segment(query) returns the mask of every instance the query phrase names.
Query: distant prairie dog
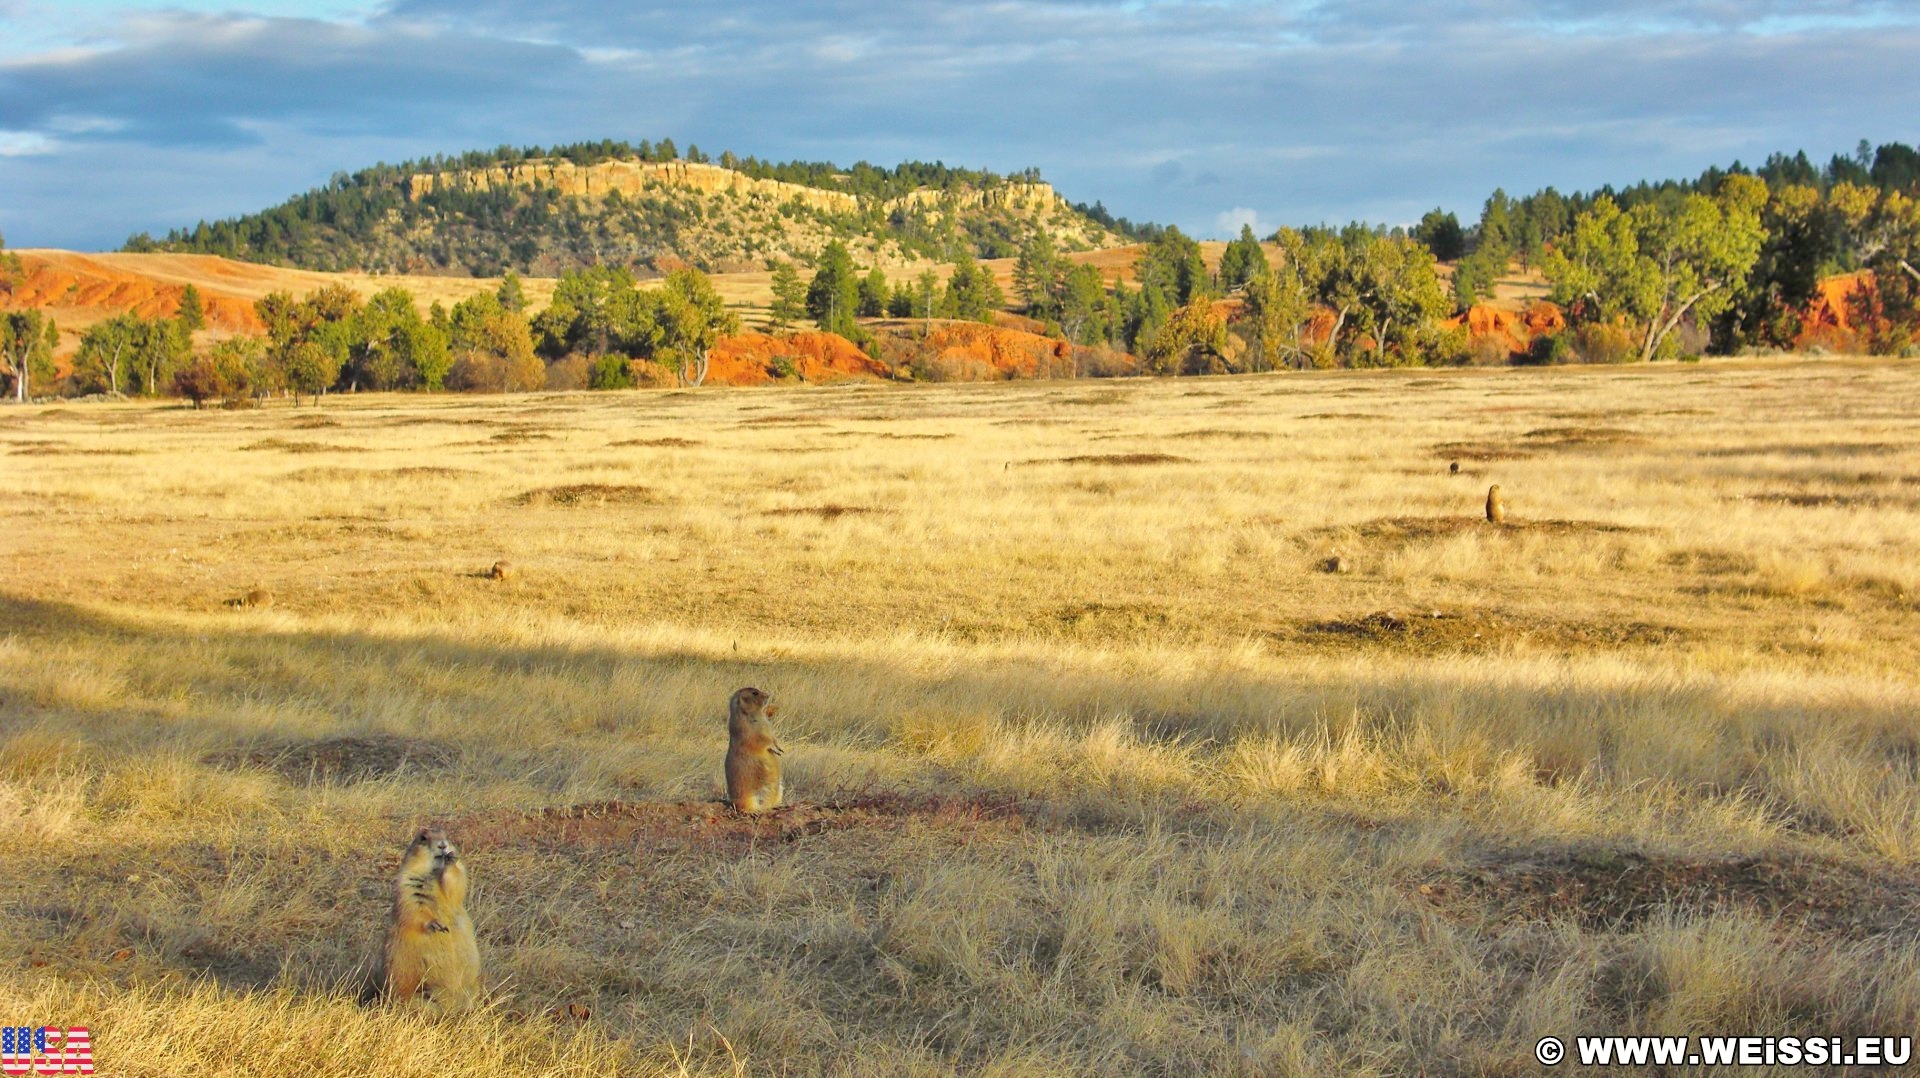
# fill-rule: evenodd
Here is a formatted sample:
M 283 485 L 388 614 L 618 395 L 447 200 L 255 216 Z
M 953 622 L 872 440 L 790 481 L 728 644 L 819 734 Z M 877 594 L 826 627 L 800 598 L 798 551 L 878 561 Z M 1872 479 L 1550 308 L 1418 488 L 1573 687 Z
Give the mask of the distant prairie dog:
M 256 587 L 249 590 L 242 596 L 226 600 L 226 605 L 236 609 L 267 609 L 273 606 L 274 598 L 271 592 L 261 587 Z
M 769 695 L 756 688 L 746 687 L 734 692 L 729 703 L 729 746 L 725 761 L 728 800 L 737 811 L 756 813 L 779 807 L 784 793 L 779 757 L 783 753 L 768 718 L 778 710 L 768 706 Z
M 498 581 L 504 581 L 510 579 L 514 573 L 514 568 L 512 564 L 504 559 L 495 562 L 485 574 L 488 578 Z
M 1498 483 L 1490 486 L 1486 501 L 1485 510 L 1487 520 L 1494 523 L 1503 523 L 1506 518 L 1506 506 L 1501 494 L 1501 487 Z
M 1459 475 L 1461 470 L 1459 462 L 1456 460 L 1449 463 L 1449 475 Z
M 477 1002 L 481 988 L 479 956 L 473 926 L 464 905 L 469 881 L 457 849 L 439 827 L 419 831 L 406 850 L 399 872 L 379 987 L 385 998 L 435 1013 L 448 1014 L 467 1010 Z

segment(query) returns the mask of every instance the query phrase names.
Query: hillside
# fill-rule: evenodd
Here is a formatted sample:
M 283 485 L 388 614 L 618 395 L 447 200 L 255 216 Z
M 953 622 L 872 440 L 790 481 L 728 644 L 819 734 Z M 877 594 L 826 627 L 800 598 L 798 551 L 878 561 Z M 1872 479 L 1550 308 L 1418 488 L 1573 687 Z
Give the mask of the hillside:
M 798 166 L 729 167 L 702 161 L 629 157 L 571 159 L 558 156 L 465 159 L 369 168 L 264 211 L 171 233 L 163 241 L 136 235 L 126 249 L 208 254 L 312 270 L 494 277 L 510 268 L 528 276 L 551 276 L 587 265 L 616 264 L 661 273 L 688 263 L 712 273 L 764 270 L 775 260 L 809 260 L 833 239 L 847 243 L 861 264 L 894 267 L 969 254 L 983 258 L 1012 256 L 1027 238 L 1042 231 L 1063 251 L 1083 251 L 1121 244 L 1125 238 L 1071 205 L 1037 176 L 1012 177 L 933 166 L 859 167 L 848 173 Z

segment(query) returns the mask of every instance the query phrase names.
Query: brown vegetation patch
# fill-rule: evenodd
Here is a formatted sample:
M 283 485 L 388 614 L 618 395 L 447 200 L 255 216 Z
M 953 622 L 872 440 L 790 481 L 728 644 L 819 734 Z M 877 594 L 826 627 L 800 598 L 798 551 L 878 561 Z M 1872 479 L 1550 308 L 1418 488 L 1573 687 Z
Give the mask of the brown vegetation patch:
M 483 441 L 473 444 L 517 444 L 533 441 L 547 441 L 554 440 L 554 435 L 543 430 L 523 430 L 499 431 Z
M 1815 458 L 1894 455 L 1911 448 L 1905 444 L 1880 442 L 1842 442 L 1817 444 L 1770 444 L 1713 448 L 1700 451 L 1702 456 L 1719 458 L 1778 455 Z
M 1541 428 L 1527 431 L 1522 437 L 1534 443 L 1554 448 L 1633 443 L 1643 441 L 1643 437 L 1636 432 L 1620 428 L 1596 426 L 1566 426 Z
M 669 437 L 625 439 L 608 443 L 610 447 L 692 448 L 705 444 L 695 440 L 679 437 L 667 436 Z
M 1316 530 L 1316 534 L 1352 533 L 1363 539 L 1408 542 L 1418 542 L 1444 538 L 1467 532 L 1484 531 L 1495 534 L 1527 532 L 1560 535 L 1589 534 L 1643 534 L 1647 529 L 1603 522 L 1553 519 L 1529 520 L 1509 518 L 1504 524 L 1492 524 L 1480 516 L 1448 516 L 1444 517 L 1405 517 L 1379 518 L 1356 525 L 1328 527 Z
M 839 504 L 828 504 L 818 506 L 790 507 L 773 509 L 765 511 L 768 516 L 815 516 L 825 520 L 833 520 L 844 516 L 874 514 L 887 512 L 880 508 Z
M 224 750 L 207 755 L 202 761 L 213 766 L 229 768 L 258 768 L 272 771 L 292 782 L 349 783 L 380 779 L 399 774 L 444 771 L 453 766 L 460 756 L 453 746 L 440 742 L 388 735 L 344 737 L 242 749 Z
M 829 433 L 828 437 L 871 437 L 890 440 L 907 440 L 928 441 L 953 439 L 956 435 L 949 433 L 908 433 L 861 431 L 834 431 Z
M 474 848 L 516 844 L 570 853 L 592 847 L 661 851 L 691 847 L 748 846 L 769 840 L 790 841 L 836 829 L 899 830 L 915 823 L 957 832 L 1018 831 L 1024 827 L 1023 805 L 1016 801 L 983 797 L 921 797 L 878 793 L 822 803 L 794 803 L 757 815 L 737 813 L 724 801 L 653 802 L 611 801 L 522 812 L 499 812 L 459 822 L 453 828 Z
M 1021 462 L 1025 464 L 1055 464 L 1124 465 L 1128 466 L 1182 463 L 1194 463 L 1191 458 L 1171 454 L 1150 452 L 1137 452 L 1116 454 L 1087 454 L 1056 458 L 1039 459 Z
M 303 481 L 335 481 L 413 479 L 452 479 L 476 474 L 470 469 L 436 466 L 406 466 L 391 469 L 336 467 L 315 467 L 296 470 L 287 474 L 288 479 Z
M 1190 439 L 1266 440 L 1275 437 L 1271 432 L 1217 428 L 1204 428 L 1170 434 L 1170 438 Z
M 1435 444 L 1430 451 L 1435 457 L 1479 462 L 1486 462 L 1529 459 L 1536 454 L 1529 450 L 1515 447 L 1505 443 L 1456 441 Z
M 1489 851 L 1464 868 L 1437 873 L 1415 885 L 1418 896 L 1462 920 L 1529 921 L 1568 918 L 1590 929 L 1628 929 L 1663 911 L 1744 908 L 1824 933 L 1853 938 L 1920 932 L 1920 876 L 1909 870 L 1876 868 L 1795 855 L 1715 859 L 1659 856 L 1605 847 L 1551 847 Z
M 359 446 L 339 445 L 308 441 L 291 441 L 275 437 L 269 437 L 242 447 L 246 451 L 263 450 L 276 450 L 289 453 L 348 453 L 364 451 L 364 447 Z
M 1101 406 L 1125 403 L 1130 395 L 1126 391 L 1111 389 L 1102 389 L 1081 396 L 1066 398 L 1059 403 L 1069 405 Z
M 335 428 L 342 426 L 337 420 L 324 416 L 301 416 L 289 422 L 288 426 L 295 429 L 312 429 Z
M 1912 499 L 1889 497 L 1868 493 L 1766 491 L 1745 496 L 1745 500 L 1804 508 L 1875 508 L 1888 507 L 1911 508 L 1917 503 Z
M 1706 549 L 1675 550 L 1662 560 L 1667 567 L 1710 575 L 1729 575 L 1755 572 L 1758 567 L 1757 559 L 1750 555 L 1738 552 Z
M 541 505 L 567 507 L 599 507 L 617 505 L 652 504 L 658 500 L 651 488 L 639 485 L 619 484 L 584 483 L 532 489 L 515 496 L 510 502 L 519 505 Z
M 1156 605 L 1137 603 L 1112 603 L 1088 602 L 1069 604 L 1044 617 L 1042 626 L 1078 632 L 1097 631 L 1102 635 L 1148 631 L 1164 628 L 1170 620 L 1166 610 Z
M 738 421 L 738 426 L 779 426 L 792 428 L 803 427 L 823 427 L 831 425 L 821 417 L 810 415 L 794 415 L 786 416 L 776 415 L 749 417 Z
M 1299 418 L 1317 420 L 1381 420 L 1387 417 L 1378 414 L 1358 412 L 1322 412 L 1303 415 Z
M 1644 622 L 1568 622 L 1494 612 L 1452 613 L 1430 610 L 1378 611 L 1356 618 L 1301 623 L 1297 630 L 1269 635 L 1304 644 L 1369 645 L 1421 652 L 1481 651 L 1514 645 L 1577 650 L 1605 647 L 1634 647 L 1666 644 L 1685 637 L 1683 629 Z

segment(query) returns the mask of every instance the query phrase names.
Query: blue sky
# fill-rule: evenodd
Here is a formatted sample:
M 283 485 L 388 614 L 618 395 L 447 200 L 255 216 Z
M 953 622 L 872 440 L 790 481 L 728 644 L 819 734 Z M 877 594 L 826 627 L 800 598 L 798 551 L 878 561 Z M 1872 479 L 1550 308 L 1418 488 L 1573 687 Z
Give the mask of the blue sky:
M 344 170 L 444 151 L 597 138 L 660 139 L 776 159 L 930 160 L 1007 170 L 1037 165 L 1068 197 L 1208 235 L 1285 223 L 1412 220 L 1437 204 L 1472 219 L 1493 187 L 1574 189 L 1682 174 L 1783 149 L 1849 153 L 1858 140 L 1920 142 L 1920 3 L 1757 0 L 1235 2 L 1220 0 L 908 0 L 884 4 L 777 0 L 602 3 L 598 0 L 391 0 L 387 2 L 0 0 L 0 229 L 9 245 L 112 249 L 128 236 L 264 208 Z

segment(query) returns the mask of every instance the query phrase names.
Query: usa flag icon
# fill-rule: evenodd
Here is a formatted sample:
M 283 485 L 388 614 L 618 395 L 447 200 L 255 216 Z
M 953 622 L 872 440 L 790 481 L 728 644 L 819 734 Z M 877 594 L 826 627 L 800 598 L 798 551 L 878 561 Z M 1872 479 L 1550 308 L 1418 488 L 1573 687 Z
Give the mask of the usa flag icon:
M 90 1075 L 95 1073 L 89 1030 L 85 1027 L 0 1026 L 0 1076 L 58 1075 Z

